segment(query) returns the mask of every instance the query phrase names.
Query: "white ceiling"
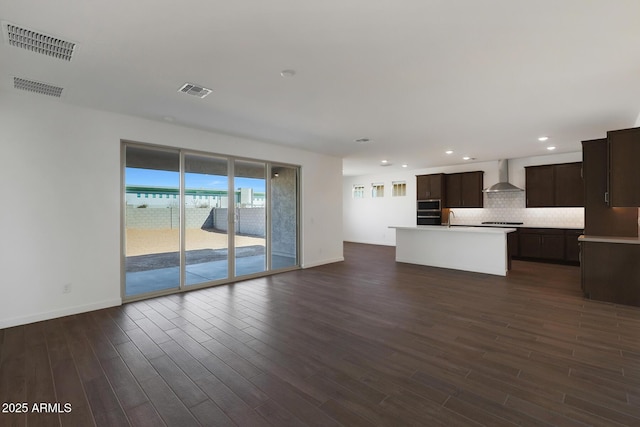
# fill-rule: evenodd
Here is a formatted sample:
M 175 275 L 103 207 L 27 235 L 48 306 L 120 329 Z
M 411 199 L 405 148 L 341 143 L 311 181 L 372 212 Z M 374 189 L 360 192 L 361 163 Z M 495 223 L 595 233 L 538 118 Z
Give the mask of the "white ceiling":
M 78 43 L 74 59 L 69 63 L 0 43 L 0 93 L 13 91 L 13 76 L 32 79 L 64 87 L 62 102 L 160 120 L 170 117 L 176 124 L 244 136 L 343 157 L 346 176 L 380 171 L 380 160 L 387 159 L 396 167 L 405 162 L 414 169 L 460 163 L 464 154 L 481 161 L 548 154 L 547 144 L 558 146 L 556 152 L 579 151 L 581 140 L 603 137 L 606 131 L 633 126 L 640 110 L 640 0 L 244 0 L 185 0 L 181 1 L 137 0 L 88 1 L 84 0 L 3 0 L 0 4 L 0 19 Z M 176 92 L 186 81 L 212 88 L 214 92 L 203 100 Z M 296 69 L 296 76 L 286 79 L 279 75 L 283 69 Z M 355 138 L 372 138 L 368 145 L 355 144 Z M 536 141 L 541 134 L 552 137 L 546 144 Z M 448 148 L 456 152 L 448 157 L 444 152 Z

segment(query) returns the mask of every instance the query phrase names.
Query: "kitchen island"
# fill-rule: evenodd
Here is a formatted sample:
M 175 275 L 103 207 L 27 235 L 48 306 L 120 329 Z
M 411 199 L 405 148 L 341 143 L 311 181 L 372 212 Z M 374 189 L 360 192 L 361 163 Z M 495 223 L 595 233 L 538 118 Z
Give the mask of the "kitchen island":
M 516 232 L 515 228 L 477 227 L 416 226 L 392 226 L 396 231 L 396 261 L 452 269 L 506 276 L 508 269 L 507 233 Z

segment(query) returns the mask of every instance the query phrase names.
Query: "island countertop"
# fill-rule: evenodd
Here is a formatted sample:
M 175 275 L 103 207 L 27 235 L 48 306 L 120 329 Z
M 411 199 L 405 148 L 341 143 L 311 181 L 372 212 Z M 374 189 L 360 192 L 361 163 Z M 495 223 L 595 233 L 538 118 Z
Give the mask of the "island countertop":
M 451 227 L 463 226 L 474 227 L 493 227 L 506 228 L 506 227 L 519 229 L 523 228 L 527 229 L 554 229 L 577 230 L 584 230 L 584 226 L 567 225 L 549 224 L 530 223 L 530 222 L 518 224 L 484 224 L 481 222 L 461 222 L 452 224 Z
M 441 225 L 422 225 L 420 226 L 389 226 L 389 228 L 393 228 L 399 230 L 433 231 L 476 233 L 495 234 L 504 234 L 517 231 L 517 228 L 488 227 L 464 226 L 459 226 L 453 225 L 449 227 Z
M 508 268 L 507 234 L 518 230 L 514 228 L 483 227 L 445 226 L 391 226 L 396 232 L 396 261 L 415 264 L 506 276 Z

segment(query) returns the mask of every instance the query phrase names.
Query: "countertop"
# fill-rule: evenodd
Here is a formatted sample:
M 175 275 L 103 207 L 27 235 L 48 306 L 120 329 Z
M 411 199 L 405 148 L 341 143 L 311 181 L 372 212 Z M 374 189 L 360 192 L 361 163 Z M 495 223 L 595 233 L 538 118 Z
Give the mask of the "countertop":
M 608 236 L 589 236 L 583 235 L 578 238 L 579 241 L 584 242 L 614 243 L 627 244 L 640 244 L 640 237 L 630 237 Z
M 497 234 L 502 233 L 504 234 L 517 231 L 516 228 L 494 227 L 461 226 L 455 225 L 448 227 L 444 225 L 426 225 L 422 226 L 388 226 L 391 228 L 405 230 L 428 231 L 441 231 L 457 233 L 476 233 Z
M 583 230 L 584 227 L 557 226 L 549 225 L 537 225 L 521 224 L 515 225 L 493 224 L 471 223 L 467 222 L 455 223 L 455 222 L 450 226 L 455 227 L 461 226 L 466 227 L 498 227 L 502 228 L 506 227 L 515 228 L 527 228 L 556 229 L 579 230 Z

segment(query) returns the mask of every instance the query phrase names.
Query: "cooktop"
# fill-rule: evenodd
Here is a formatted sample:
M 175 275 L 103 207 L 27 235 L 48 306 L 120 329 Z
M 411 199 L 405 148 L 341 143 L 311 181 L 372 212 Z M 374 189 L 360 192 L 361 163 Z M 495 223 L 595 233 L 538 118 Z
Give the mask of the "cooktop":
M 492 221 L 484 221 L 486 222 L 482 222 L 482 224 L 493 225 L 521 225 L 524 223 L 522 222 L 510 222 Z

